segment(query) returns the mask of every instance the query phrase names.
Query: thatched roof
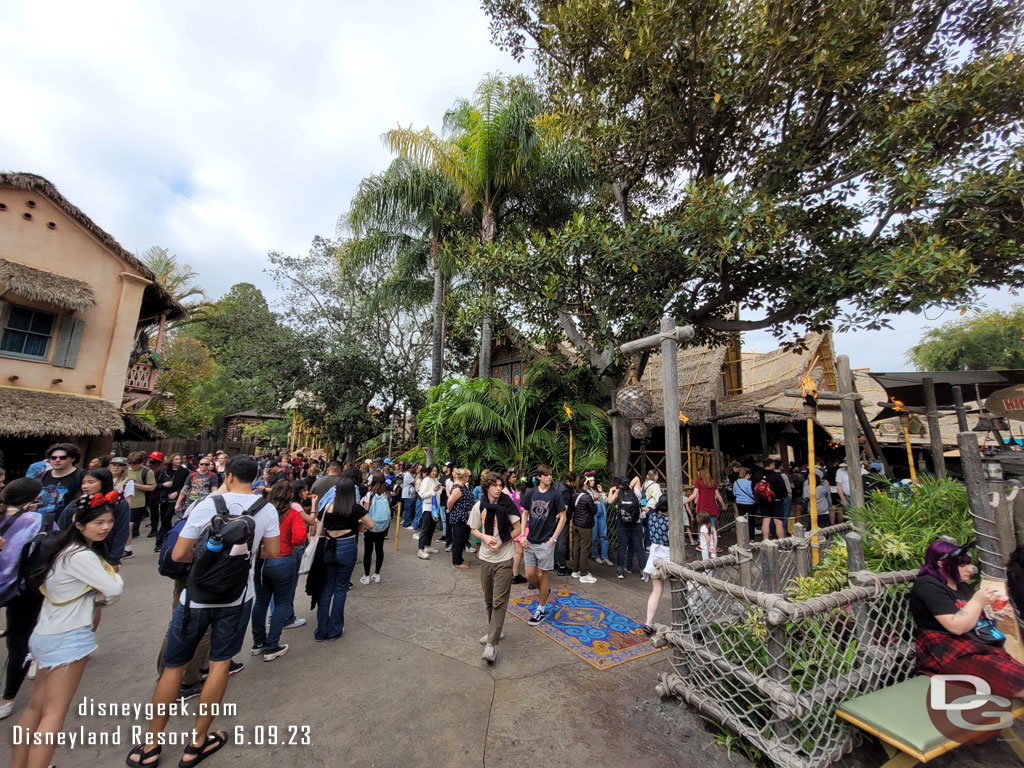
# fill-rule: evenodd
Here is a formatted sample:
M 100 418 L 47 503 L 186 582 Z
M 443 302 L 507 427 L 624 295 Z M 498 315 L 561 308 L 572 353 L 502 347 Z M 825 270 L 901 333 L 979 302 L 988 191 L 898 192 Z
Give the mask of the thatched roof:
M 165 438 L 166 434 L 148 422 L 143 419 L 136 413 L 129 411 L 121 411 L 124 422 L 124 429 L 118 431 L 120 437 L 126 437 L 129 439 L 156 440 Z
M 31 300 L 41 302 L 73 312 L 95 306 L 95 294 L 89 285 L 83 281 L 55 273 L 42 270 L 0 258 L 0 297 L 9 292 Z
M 814 333 L 804 337 L 800 349 L 779 349 L 769 353 L 744 352 L 741 356 L 743 391 L 726 395 L 722 369 L 727 360 L 728 348 L 699 346 L 680 350 L 678 357 L 678 373 L 680 408 L 693 425 L 707 424 L 710 413 L 710 400 L 716 400 L 719 414 L 737 414 L 734 418 L 722 420 L 720 425 L 758 422 L 757 406 L 792 412 L 795 420 L 803 417 L 799 398 L 787 398 L 782 393 L 788 390 L 799 389 L 801 378 L 811 371 L 820 391 L 835 390 L 833 351 L 830 334 Z M 660 355 L 652 355 L 640 383 L 652 392 L 654 407 L 645 421 L 652 426 L 663 426 L 663 405 Z M 768 413 L 767 422 L 785 422 L 787 417 Z
M 143 316 L 159 314 L 165 310 L 170 310 L 169 321 L 185 316 L 185 309 L 157 282 L 154 274 L 145 264 L 124 248 L 108 233 L 102 229 L 80 209 L 69 202 L 47 179 L 34 174 L 10 172 L 0 174 L 0 187 L 34 192 L 47 198 L 112 252 L 143 274 L 152 284 L 146 287 L 141 314 Z
M 41 392 L 11 387 L 0 387 L 0 413 L 4 414 L 0 422 L 0 435 L 16 437 L 43 436 L 53 435 L 70 437 L 112 434 L 125 428 L 118 408 L 107 401 L 98 398 L 56 393 Z

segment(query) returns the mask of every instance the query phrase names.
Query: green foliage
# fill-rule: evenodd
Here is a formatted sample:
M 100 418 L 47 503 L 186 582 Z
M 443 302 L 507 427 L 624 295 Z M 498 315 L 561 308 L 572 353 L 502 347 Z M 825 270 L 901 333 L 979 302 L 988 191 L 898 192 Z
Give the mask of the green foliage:
M 262 445 L 274 442 L 278 445 L 287 445 L 292 423 L 287 419 L 273 419 L 254 424 L 246 425 L 243 430 L 243 438 L 247 441 L 252 441 Z
M 848 509 L 847 516 L 851 521 L 863 524 L 866 532 L 864 543 L 866 563 L 869 570 L 878 572 L 892 570 L 915 570 L 922 566 L 926 548 L 942 535 L 951 536 L 962 542 L 972 538 L 973 530 L 965 485 L 950 478 L 940 480 L 928 475 L 919 475 L 919 483 L 912 488 L 898 488 L 888 484 L 872 492 L 866 500 L 866 506 Z
M 190 336 L 179 335 L 171 339 L 164 349 L 161 372 L 158 381 L 158 391 L 141 412 L 141 416 L 172 437 L 190 437 L 211 427 L 217 414 L 214 405 L 202 392 L 202 387 L 213 380 L 216 374 L 216 364 L 205 345 Z
M 1018 305 L 1006 311 L 989 311 L 968 318 L 950 322 L 926 332 L 919 343 L 909 350 L 906 358 L 919 370 L 925 371 L 946 370 L 995 370 L 1024 368 L 1024 345 L 1021 341 L 1024 336 L 1024 306 Z
M 842 0 L 827 4 L 711 0 L 707 2 L 550 3 L 545 0 L 484 0 L 495 41 L 519 57 L 532 48 L 556 128 L 582 148 L 602 185 L 564 226 L 535 226 L 531 237 L 505 244 L 489 261 L 503 290 L 496 300 L 550 333 L 566 333 L 579 349 L 592 354 L 649 331 L 663 313 L 694 323 L 700 340 L 721 340 L 728 332 L 770 328 L 779 336 L 836 323 L 842 327 L 881 328 L 886 313 L 970 305 L 976 288 L 1024 284 L 1024 262 L 1019 258 L 1024 221 L 1024 53 L 1019 36 L 1024 7 L 1010 0 Z
M 604 467 L 607 461 L 606 450 L 608 416 L 601 408 L 563 397 L 565 381 L 559 375 L 559 362 L 554 358 L 541 358 L 527 369 L 522 387 L 516 387 L 496 379 L 450 379 L 429 392 L 427 405 L 419 414 L 420 437 L 438 447 L 440 456 L 477 471 L 484 467 L 503 466 L 524 471 L 540 463 L 550 463 L 558 474 L 568 470 L 569 421 L 562 405 L 567 403 L 573 411 L 574 469 L 580 472 Z
M 726 749 L 727 757 L 731 760 L 734 751 L 738 754 L 752 763 L 759 768 L 770 768 L 773 764 L 769 758 L 759 749 L 746 739 L 733 733 L 718 723 L 706 717 L 700 716 L 707 724 L 707 728 L 713 735 L 713 739 L 715 744 Z
M 396 463 L 403 462 L 407 463 L 412 462 L 418 464 L 424 464 L 426 461 L 426 453 L 421 447 L 417 446 L 394 458 Z
M 154 274 L 158 283 L 186 309 L 186 316 L 174 322 L 175 327 L 203 319 L 211 306 L 203 288 L 197 281 L 199 276 L 189 264 L 179 262 L 176 256 L 163 247 L 151 246 L 142 256 L 141 260 Z

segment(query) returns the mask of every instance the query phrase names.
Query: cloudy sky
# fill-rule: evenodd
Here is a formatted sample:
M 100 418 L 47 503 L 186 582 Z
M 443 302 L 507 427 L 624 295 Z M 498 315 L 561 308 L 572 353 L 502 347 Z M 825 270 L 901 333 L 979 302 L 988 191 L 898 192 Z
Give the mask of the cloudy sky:
M 6 119 L 0 122 L 0 169 L 40 173 L 133 253 L 160 244 L 194 267 L 211 296 L 221 295 L 233 282 L 252 281 L 271 295 L 274 286 L 263 272 L 267 251 L 304 252 L 315 235 L 331 235 L 360 178 L 384 168 L 389 160 L 379 135 L 396 124 L 439 127 L 441 114 L 459 96 L 469 96 L 484 73 L 529 71 L 490 44 L 487 21 L 476 0 L 365 3 L 307 0 L 284 5 L 258 1 L 142 3 L 105 0 L 99 3 L 7 1 L 0 31 L 0 84 Z M 904 369 L 904 351 L 926 329 L 951 318 L 898 317 L 895 332 L 851 334 L 838 338 L 839 352 L 849 354 L 854 366 L 886 370 Z M 752 334 L 747 343 L 762 352 L 774 346 L 766 334 Z M 1011 296 L 989 295 L 988 306 L 1009 306 Z

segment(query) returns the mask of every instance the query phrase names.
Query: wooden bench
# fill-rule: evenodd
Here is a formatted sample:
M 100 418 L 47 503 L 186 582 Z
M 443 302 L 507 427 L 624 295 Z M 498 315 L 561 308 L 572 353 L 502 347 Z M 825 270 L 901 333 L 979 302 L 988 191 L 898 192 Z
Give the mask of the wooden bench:
M 934 725 L 928 713 L 927 700 L 930 678 L 926 676 L 917 676 L 895 685 L 844 702 L 837 710 L 838 716 L 878 738 L 890 758 L 881 768 L 910 768 L 920 763 L 925 763 L 962 745 L 961 741 L 951 740 Z M 1024 744 L 1010 726 L 1000 732 L 1020 759 L 1024 762 Z M 1015 720 L 1024 714 L 1024 702 L 1015 699 L 1012 714 Z

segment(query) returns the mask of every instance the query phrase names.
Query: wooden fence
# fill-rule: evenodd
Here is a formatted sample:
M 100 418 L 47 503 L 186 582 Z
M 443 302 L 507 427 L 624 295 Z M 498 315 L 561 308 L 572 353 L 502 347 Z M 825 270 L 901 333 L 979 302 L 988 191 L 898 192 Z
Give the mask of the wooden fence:
M 646 472 L 654 468 L 659 474 L 659 482 L 664 482 L 666 475 L 666 453 L 661 450 L 635 450 L 630 453 L 628 473 L 630 477 L 637 476 L 646 477 Z M 685 485 L 692 485 L 700 468 L 707 467 L 712 477 L 715 476 L 714 466 L 715 458 L 713 450 L 706 450 L 694 446 L 689 452 L 684 449 L 681 453 L 683 481 Z
M 208 454 L 220 450 L 226 451 L 229 455 L 242 454 L 255 454 L 257 447 L 255 442 L 249 441 L 236 441 L 206 437 L 197 439 L 175 438 L 166 438 L 148 441 L 115 441 L 114 446 L 115 454 L 124 456 L 133 451 L 142 451 L 148 454 L 153 451 L 159 451 L 167 455 L 178 453 L 188 455 Z

